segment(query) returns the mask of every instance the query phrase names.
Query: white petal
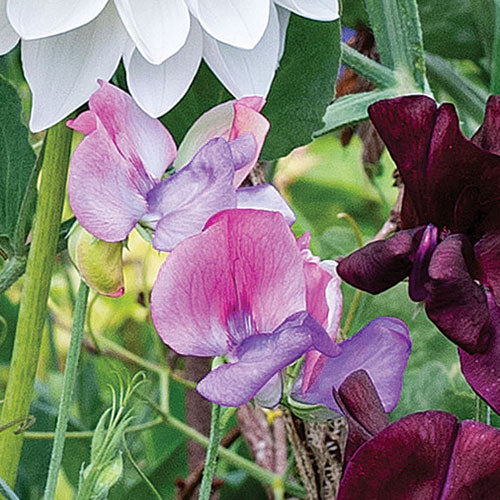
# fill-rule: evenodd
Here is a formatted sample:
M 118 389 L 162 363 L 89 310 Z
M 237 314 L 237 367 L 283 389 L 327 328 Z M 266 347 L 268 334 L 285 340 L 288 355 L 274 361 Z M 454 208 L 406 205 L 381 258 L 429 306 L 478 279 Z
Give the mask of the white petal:
M 278 19 L 280 27 L 280 45 L 278 61 L 279 59 L 280 61 L 285 49 L 286 36 L 290 15 L 290 11 L 278 6 L 276 8 L 278 16 Z
M 0 56 L 8 52 L 16 45 L 19 38 L 17 34 L 11 26 L 7 16 L 6 9 L 6 0 L 0 0 Z
M 198 23 L 192 18 L 190 33 L 185 45 L 175 54 L 160 65 L 153 65 L 146 61 L 136 49 L 133 54 L 127 72 L 127 78 L 129 89 L 137 103 L 151 116 L 161 116 L 169 110 L 184 96 L 195 76 L 201 61 L 202 51 L 202 33 Z
M 201 25 L 206 32 L 219 41 L 239 48 L 248 49 L 253 49 L 262 37 L 268 23 L 270 8 L 270 0 L 190 0 L 189 4 L 193 13 L 198 19 Z
M 126 28 L 138 49 L 147 61 L 153 64 L 159 64 L 180 50 L 186 41 L 189 32 L 190 24 L 189 12 L 184 0 L 143 0 L 139 2 L 135 0 L 115 0 L 118 11 Z
M 220 42 L 204 33 L 204 57 L 207 63 L 218 78 L 235 97 L 240 98 L 244 96 L 266 96 L 269 90 L 277 68 L 280 45 L 280 28 L 276 11 L 273 5 L 270 14 L 269 24 L 262 38 L 255 48 L 251 50 L 238 49 Z
M 24 73 L 33 94 L 33 101 L 30 127 L 33 132 L 42 130 L 58 122 L 78 107 L 87 101 L 91 94 L 98 88 L 97 79 L 109 80 L 116 69 L 124 50 L 127 36 L 111 2 L 94 21 L 76 30 L 52 37 L 31 41 L 22 41 L 22 57 Z
M 46 0 L 42 1 L 26 0 L 7 0 L 7 11 L 11 24 L 23 39 L 31 40 L 60 34 L 82 26 L 96 18 L 104 8 L 108 0 Z
M 274 0 L 276 4 L 280 5 L 293 12 L 303 17 L 323 21 L 331 21 L 339 18 L 339 5 L 338 0 Z

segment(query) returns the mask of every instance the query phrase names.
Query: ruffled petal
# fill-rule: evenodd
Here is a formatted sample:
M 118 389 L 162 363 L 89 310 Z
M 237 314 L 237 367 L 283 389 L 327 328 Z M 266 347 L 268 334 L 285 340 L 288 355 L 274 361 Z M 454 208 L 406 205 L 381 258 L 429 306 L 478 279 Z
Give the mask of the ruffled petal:
M 96 18 L 107 4 L 108 0 L 53 0 L 46 2 L 40 2 L 29 0 L 7 0 L 7 14 L 12 25 L 19 35 L 26 40 L 32 40 L 57 35 L 81 27 Z
M 217 404 L 225 406 L 239 406 L 248 402 L 266 385 L 276 373 L 296 360 L 313 346 L 317 347 L 323 343 L 331 342 L 322 327 L 307 312 L 303 311 L 290 316 L 272 334 L 258 334 L 246 338 L 238 348 L 237 353 L 238 361 L 220 366 L 211 372 L 198 383 L 197 390 L 202 396 Z M 319 343 L 314 339 L 318 337 L 324 337 Z
M 233 186 L 234 166 L 230 149 L 228 143 L 223 139 L 215 139 L 210 141 L 198 152 L 189 165 L 158 184 L 147 196 L 150 213 L 155 218 L 157 213 L 160 219 L 156 227 L 153 242 L 155 248 L 159 250 L 170 251 L 182 240 L 201 231 L 210 217 L 222 210 L 236 207 L 236 194 Z
M 270 184 L 260 184 L 262 185 L 240 188 L 236 191 L 237 199 L 237 208 L 243 208 L 263 210 L 267 210 L 281 213 L 290 226 L 294 224 L 295 220 L 295 215 L 287 203 L 276 188 Z
M 489 287 L 498 305 L 500 305 L 500 235 L 499 231 L 494 233 L 486 233 L 474 246 L 474 252 L 476 260 L 479 262 L 480 268 L 480 281 Z
M 160 121 L 149 116 L 140 108 L 128 94 L 111 84 L 100 81 L 100 89 L 91 96 L 89 102 L 89 108 L 98 118 L 123 157 L 132 164 L 137 165 L 141 163 L 153 178 L 159 180 L 167 168 L 173 161 L 176 155 L 176 147 L 173 139 L 169 132 Z M 69 122 L 69 126 L 73 126 L 73 122 Z
M 339 5 L 337 0 L 274 0 L 276 4 L 280 5 L 300 16 L 311 19 L 322 21 L 332 21 L 339 18 Z
M 18 43 L 19 37 L 15 30 L 12 27 L 7 16 L 6 7 L 7 0 L 0 0 L 0 55 L 6 54 Z
M 337 389 L 350 374 L 359 370 L 365 370 L 372 380 L 385 411 L 389 412 L 393 410 L 398 402 L 402 387 L 403 375 L 411 349 L 411 342 L 408 329 L 402 321 L 392 317 L 382 317 L 374 319 L 352 337 L 339 344 L 340 353 L 326 361 L 322 372 L 306 393 L 299 392 L 299 387 L 295 388 L 297 399 L 312 404 L 321 404 L 339 413 L 339 409 L 332 395 L 333 388 Z
M 337 270 L 341 278 L 352 286 L 373 294 L 382 292 L 400 282 L 410 274 L 412 267 L 413 254 L 418 246 L 418 242 L 423 232 L 423 227 L 400 231 L 388 239 L 370 243 L 340 261 Z
M 258 332 L 271 332 L 293 313 L 305 309 L 305 286 L 302 271 L 302 263 L 293 234 L 280 214 L 272 212 L 236 209 L 224 211 L 211 218 L 203 232 L 180 243 L 166 260 L 159 272 L 152 294 L 152 316 L 154 324 L 163 341 L 182 355 L 213 356 L 227 353 L 230 346 L 228 335 L 228 323 L 234 314 L 244 313 L 250 316 Z
M 118 12 L 128 32 L 138 49 L 146 60 L 152 64 L 160 64 L 180 50 L 186 41 L 190 28 L 190 18 L 189 11 L 184 0 L 170 0 L 166 2 L 162 0 L 143 0 L 139 2 L 131 0 L 115 0 Z
M 219 41 L 232 46 L 244 49 L 253 49 L 261 39 L 268 24 L 270 5 L 270 0 L 254 0 L 250 2 L 243 0 L 233 0 L 229 2 L 220 2 L 220 0 L 191 0 L 189 3 L 193 5 L 193 12 L 197 17 L 204 30 L 211 36 Z
M 429 266 L 429 294 L 426 300 L 425 308 L 428 316 L 442 332 L 452 341 L 466 351 L 471 353 L 484 351 L 491 334 L 490 317 L 485 294 L 481 287 L 475 283 L 469 272 L 468 263 L 472 262 L 472 250 L 468 241 L 464 235 L 451 235 L 438 245 L 431 259 Z
M 147 210 L 147 205 L 146 201 L 137 188 L 136 182 L 138 174 L 136 169 L 120 155 L 103 126 L 98 122 L 96 130 L 85 138 L 76 149 L 71 160 L 68 188 L 69 199 L 71 207 L 80 224 L 89 232 L 101 240 L 112 242 L 124 240 Z
M 204 35 L 204 46 L 203 55 L 205 60 L 214 73 L 229 91 L 233 95 L 238 98 L 246 96 L 266 96 L 269 91 L 277 67 L 280 48 L 280 27 L 276 10 L 273 5 L 270 12 L 269 24 L 264 34 L 257 45 L 249 50 L 234 47 L 217 40 L 206 33 Z
M 158 65 L 151 64 L 136 49 L 132 55 L 127 70 L 127 80 L 130 91 L 137 103 L 151 116 L 160 116 L 164 114 L 176 105 L 188 90 L 198 70 L 202 55 L 202 34 L 199 25 L 195 20 L 191 18 L 191 28 L 186 42 L 181 49 L 162 63 Z
M 91 94 L 98 89 L 97 79 L 102 79 L 106 81 L 113 75 L 120 61 L 127 38 L 126 33 L 118 17 L 112 1 L 94 21 L 72 31 L 44 39 L 22 42 L 22 59 L 24 73 L 33 94 L 33 101 L 30 127 L 33 132 L 38 132 L 49 127 L 58 122 L 78 107 L 87 101 Z
M 494 332 L 491 338 L 486 351 L 483 353 L 469 354 L 462 349 L 458 349 L 462 371 L 467 381 L 476 392 L 498 413 L 500 413 L 500 310 L 492 296 L 488 293 L 488 302 L 492 327 Z
M 458 427 L 457 419 L 452 415 L 443 412 L 430 411 L 408 415 L 382 430 L 379 434 L 359 448 L 347 465 L 339 489 L 338 500 L 364 500 L 370 498 L 379 498 L 399 500 L 439 499 L 442 486 L 445 480 L 449 461 Z
M 500 155 L 500 95 L 493 95 L 488 98 L 486 108 L 485 117 L 482 125 L 471 139 L 478 146 L 495 154 Z

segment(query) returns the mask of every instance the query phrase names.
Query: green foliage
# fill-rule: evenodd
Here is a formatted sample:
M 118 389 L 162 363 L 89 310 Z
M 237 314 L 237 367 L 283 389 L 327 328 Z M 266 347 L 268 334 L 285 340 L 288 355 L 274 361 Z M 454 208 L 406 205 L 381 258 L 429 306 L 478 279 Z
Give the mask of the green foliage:
M 318 23 L 292 15 L 288 27 L 285 51 L 265 106 L 263 112 L 272 124 L 262 154 L 263 159 L 272 160 L 285 156 L 295 148 L 310 142 L 314 132 L 323 126 L 322 118 L 333 97 L 340 57 L 340 22 Z

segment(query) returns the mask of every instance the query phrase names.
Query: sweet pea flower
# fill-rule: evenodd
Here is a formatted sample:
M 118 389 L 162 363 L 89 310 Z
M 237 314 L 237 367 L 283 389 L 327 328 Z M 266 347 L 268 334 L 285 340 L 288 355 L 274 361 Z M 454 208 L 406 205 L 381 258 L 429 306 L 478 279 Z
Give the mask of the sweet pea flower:
M 500 140 L 498 123 L 500 118 L 500 96 L 492 96 L 488 101 L 484 123 L 471 140 L 462 135 L 454 107 L 450 104 L 437 105 L 431 98 L 423 96 L 411 96 L 377 102 L 368 109 L 371 119 L 394 159 L 404 183 L 404 193 L 401 216 L 401 230 L 387 240 L 374 242 L 355 252 L 341 261 L 338 267 L 339 275 L 350 284 L 371 293 L 380 293 L 409 276 L 409 293 L 412 300 L 424 302 L 427 315 L 448 338 L 459 346 L 462 371 L 473 389 L 500 412 L 500 326 L 498 311 L 500 299 Z
M 62 119 L 85 102 L 96 89 L 96 79 L 110 80 L 122 58 L 126 69 L 128 85 L 133 96 L 143 109 L 153 116 L 163 115 L 175 105 L 187 91 L 203 58 L 227 89 L 237 98 L 252 95 L 266 96 L 282 54 L 290 12 L 309 18 L 324 21 L 339 19 L 339 8 L 337 0 L 186 0 L 143 0 L 139 2 L 130 0 L 52 0 L 48 2 L 33 0 L 0 0 L 0 55 L 11 50 L 21 37 L 21 51 L 24 74 L 33 94 L 33 105 L 30 128 L 35 132 L 45 129 Z
M 73 154 L 70 167 L 68 191 L 71 208 L 80 224 L 95 237 L 108 242 L 123 241 L 137 224 L 154 231 L 153 244 L 156 249 L 169 251 L 181 240 L 200 231 L 211 216 L 221 210 L 238 206 L 260 208 L 262 204 L 271 209 L 283 210 L 289 221 L 293 223 L 293 214 L 276 190 L 270 184 L 237 190 L 238 185 L 255 164 L 269 126 L 267 120 L 258 112 L 264 103 L 261 98 L 248 98 L 224 104 L 214 110 L 215 116 L 212 122 L 210 110 L 193 126 L 192 140 L 181 143 L 178 171 L 163 179 L 164 174 L 176 157 L 176 146 L 170 134 L 161 123 L 141 110 L 129 95 L 110 84 L 101 82 L 101 88 L 91 96 L 88 110 L 67 124 L 86 135 Z M 191 142 L 197 142 L 191 158 Z M 186 165 L 181 158 L 189 160 Z
M 388 374 L 401 354 L 397 347 L 383 360 L 378 359 L 369 334 L 359 337 L 347 347 L 345 343 L 336 345 L 327 332 L 335 335 L 341 310 L 341 298 L 338 278 L 328 263 L 324 268 L 307 253 L 307 241 L 297 243 L 282 214 L 266 211 L 233 209 L 221 212 L 210 219 L 202 233 L 181 242 L 168 257 L 159 272 L 152 292 L 151 307 L 153 323 L 162 340 L 178 354 L 204 357 L 225 356 L 228 362 L 213 370 L 198 383 L 197 391 L 214 403 L 227 406 L 240 406 L 255 397 L 262 405 L 273 406 L 280 402 L 282 387 L 281 370 L 305 354 L 316 353 L 305 361 L 310 384 L 318 381 L 318 371 L 325 366 L 343 380 L 356 367 L 356 359 L 369 351 L 375 355 L 375 364 L 382 367 L 384 374 L 376 381 L 383 384 L 378 389 L 384 393 L 392 390 L 393 379 L 402 376 L 397 367 L 387 379 Z M 404 325 L 396 319 L 388 319 L 397 335 L 386 329 L 385 335 L 398 343 L 398 336 L 407 335 Z M 325 364 L 318 355 L 327 356 Z
M 338 500 L 392 499 L 397 500 L 419 500 L 496 499 L 500 486 L 500 430 L 478 422 L 469 420 L 458 422 L 456 416 L 440 411 L 427 411 L 408 415 L 390 425 L 370 379 L 365 372 L 356 372 L 346 379 L 336 396 L 348 419 L 349 427 L 348 450 L 350 454 L 338 492 Z

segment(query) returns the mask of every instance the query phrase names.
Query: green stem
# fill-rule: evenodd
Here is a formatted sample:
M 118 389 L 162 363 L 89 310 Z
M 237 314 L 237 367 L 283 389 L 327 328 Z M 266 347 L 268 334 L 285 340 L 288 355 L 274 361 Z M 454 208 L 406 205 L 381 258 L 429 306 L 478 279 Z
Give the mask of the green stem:
M 42 169 L 42 174 L 33 229 L 33 237 L 28 258 L 26 274 L 24 280 L 11 363 L 0 423 L 10 421 L 16 418 L 28 415 L 34 384 L 44 324 L 47 311 L 47 301 L 59 234 L 59 229 L 64 199 L 68 166 L 70 154 L 72 132 L 62 122 L 48 130 Z M 23 439 L 22 434 L 16 435 L 10 430 L 0 434 L 0 476 L 10 485 L 15 484 Z
M 341 55 L 342 63 L 353 70 L 361 76 L 372 82 L 382 89 L 396 86 L 396 79 L 394 71 L 365 56 L 361 53 L 345 43 L 342 43 L 341 48 Z
M 490 93 L 494 94 L 500 94 L 500 0 L 494 0 L 495 8 L 495 24 L 494 39 L 492 51 L 491 68 Z
M 7 263 L 0 273 L 0 295 L 13 285 L 22 275 L 26 267 L 26 256 L 14 256 L 9 259 Z
M 19 498 L 5 482 L 4 480 L 0 478 L 0 493 L 8 500 L 20 500 Z
M 207 450 L 201 485 L 200 488 L 199 500 L 209 500 L 211 496 L 212 485 L 216 470 L 217 463 L 218 449 L 221 437 L 221 428 L 220 423 L 221 407 L 216 404 L 211 404 L 211 420 L 209 440 Z
M 71 338 L 65 369 L 63 383 L 62 394 L 59 406 L 58 416 L 48 474 L 44 497 L 45 500 L 51 500 L 55 497 L 55 493 L 58 475 L 62 460 L 65 440 L 65 434 L 67 427 L 69 416 L 69 410 L 72 401 L 83 337 L 86 308 L 89 290 L 88 286 L 82 281 L 81 281 L 75 305 Z
M 491 409 L 487 403 L 483 399 L 476 395 L 475 400 L 475 420 L 477 421 L 486 423 L 487 425 L 491 425 Z

